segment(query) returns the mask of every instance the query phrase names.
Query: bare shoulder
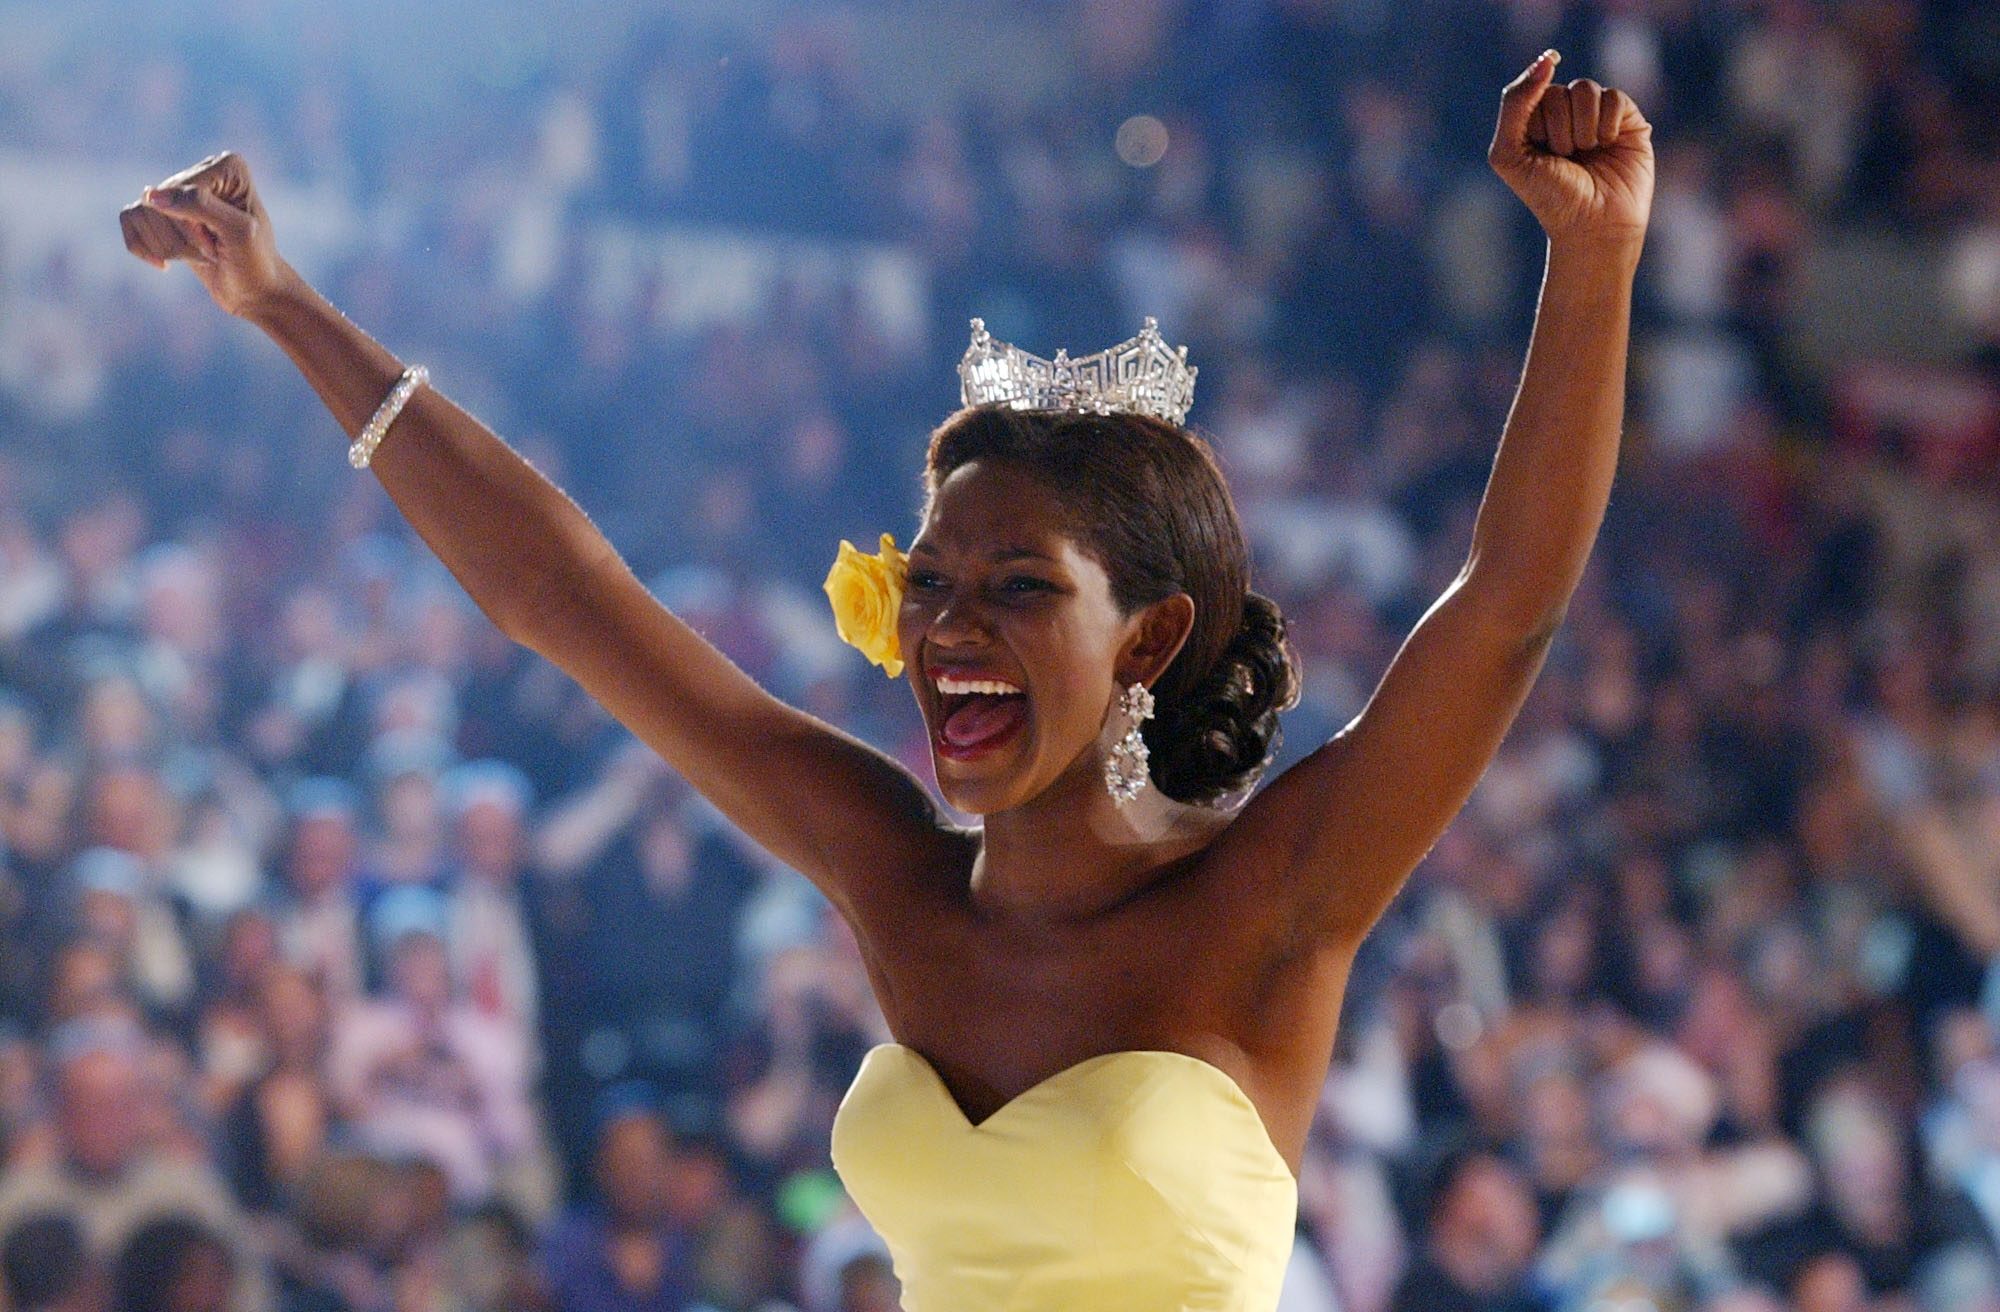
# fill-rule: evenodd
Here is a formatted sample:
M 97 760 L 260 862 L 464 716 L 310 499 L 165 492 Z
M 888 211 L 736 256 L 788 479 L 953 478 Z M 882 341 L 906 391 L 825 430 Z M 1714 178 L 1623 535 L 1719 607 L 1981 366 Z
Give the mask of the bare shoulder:
M 1275 922 L 1297 910 L 1275 894 L 1288 884 L 1288 874 L 1301 859 L 1301 836 L 1340 805 L 1337 794 L 1329 794 L 1323 778 L 1310 785 L 1296 766 L 1273 775 L 1220 826 L 1201 856 L 1198 880 L 1204 897 L 1263 922 Z M 1337 736 L 1313 752 L 1317 768 L 1309 773 L 1336 779 L 1343 773 L 1341 762 L 1351 744 Z
M 962 917 L 967 885 L 983 839 L 979 829 L 956 824 L 941 816 L 917 841 L 871 847 L 859 844 L 842 847 L 836 857 L 844 873 L 843 885 L 854 892 L 840 907 L 866 948 L 876 948 L 890 961 L 917 947 L 926 931 L 941 929 L 949 918 Z

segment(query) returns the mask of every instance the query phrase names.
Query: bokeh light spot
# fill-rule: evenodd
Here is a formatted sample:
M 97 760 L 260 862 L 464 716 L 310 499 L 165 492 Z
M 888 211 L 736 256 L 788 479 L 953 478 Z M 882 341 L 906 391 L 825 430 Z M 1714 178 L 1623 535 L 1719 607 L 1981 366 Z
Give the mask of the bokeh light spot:
M 1159 162 L 1166 152 L 1169 144 L 1169 133 L 1164 123 L 1152 115 L 1134 115 L 1123 122 L 1117 130 L 1115 141 L 1116 153 L 1123 162 L 1137 168 L 1149 167 Z
M 1451 1051 L 1464 1051 L 1477 1043 L 1484 1031 L 1484 1025 L 1479 1013 L 1471 1004 L 1457 1000 L 1439 1009 L 1434 1018 L 1435 1030 L 1441 1043 Z

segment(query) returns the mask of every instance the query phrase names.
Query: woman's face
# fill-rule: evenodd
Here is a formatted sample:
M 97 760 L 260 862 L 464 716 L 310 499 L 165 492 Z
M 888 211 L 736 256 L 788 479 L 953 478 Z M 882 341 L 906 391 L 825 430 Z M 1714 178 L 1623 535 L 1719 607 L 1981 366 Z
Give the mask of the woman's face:
M 1120 615 L 1105 570 L 1060 528 L 1065 521 L 1057 498 L 1030 475 L 1005 463 L 974 459 L 956 470 L 940 486 L 909 554 L 908 580 L 899 620 L 899 639 L 918 704 L 924 715 L 939 785 L 950 804 L 973 815 L 1005 810 L 1037 797 L 1069 772 L 1093 769 L 1110 708 L 1120 692 L 1119 661 L 1140 626 L 1140 617 Z M 971 694 L 967 682 L 1003 685 L 1015 692 Z

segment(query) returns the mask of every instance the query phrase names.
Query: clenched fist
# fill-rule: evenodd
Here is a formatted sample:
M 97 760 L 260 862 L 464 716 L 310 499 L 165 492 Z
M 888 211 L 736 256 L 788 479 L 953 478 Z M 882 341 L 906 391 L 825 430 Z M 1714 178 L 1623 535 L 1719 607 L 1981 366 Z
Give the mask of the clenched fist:
M 268 216 L 254 189 L 247 163 L 231 152 L 211 157 L 147 189 L 142 199 L 119 213 L 126 248 L 161 269 L 174 259 L 186 259 L 219 306 L 233 315 L 247 316 L 281 290 L 296 276 L 277 252 Z
M 1559 54 L 1548 50 L 1504 89 L 1496 131 L 1489 150 L 1489 164 L 1528 206 L 1552 241 L 1602 238 L 1639 240 L 1648 225 L 1655 176 L 1650 126 L 1628 94 L 1581 78 L 1563 86 L 1551 85 Z

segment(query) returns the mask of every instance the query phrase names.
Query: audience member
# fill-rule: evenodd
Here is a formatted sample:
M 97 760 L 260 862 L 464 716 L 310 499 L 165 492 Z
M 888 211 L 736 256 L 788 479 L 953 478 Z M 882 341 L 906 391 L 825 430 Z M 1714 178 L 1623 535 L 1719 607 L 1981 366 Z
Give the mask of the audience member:
M 695 1293 L 697 1238 L 673 1220 L 670 1187 L 674 1149 L 666 1122 L 644 1089 L 615 1085 L 604 1097 L 597 1143 L 594 1202 L 574 1208 L 552 1224 L 543 1248 L 540 1266 L 557 1307 L 582 1312 L 641 1312 L 648 1309 L 679 1312 Z
M 1534 1199 L 1520 1175 L 1500 1158 L 1472 1149 L 1449 1155 L 1436 1170 L 1427 1211 L 1427 1245 L 1410 1266 L 1390 1305 L 1394 1312 L 1528 1312 L 1539 1305 L 1531 1286 L 1532 1265 L 1540 1237 Z
M 260 1306 L 262 1280 L 250 1234 L 220 1178 L 205 1161 L 169 1154 L 143 1113 L 148 1099 L 145 1038 L 132 1025 L 108 1019 L 73 1021 L 51 1037 L 49 1051 L 57 1155 L 51 1160 L 20 1165 L 0 1180 L 0 1234 L 27 1216 L 51 1211 L 75 1216 L 95 1261 L 110 1262 L 155 1214 L 181 1212 L 206 1224 L 231 1252 L 236 1312 L 252 1312 Z
M 112 1305 L 110 1290 L 101 1262 L 91 1253 L 80 1225 L 72 1216 L 58 1211 L 23 1216 L 8 1230 L 0 1233 L 0 1303 L 15 1312 L 108 1312 Z

